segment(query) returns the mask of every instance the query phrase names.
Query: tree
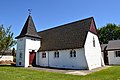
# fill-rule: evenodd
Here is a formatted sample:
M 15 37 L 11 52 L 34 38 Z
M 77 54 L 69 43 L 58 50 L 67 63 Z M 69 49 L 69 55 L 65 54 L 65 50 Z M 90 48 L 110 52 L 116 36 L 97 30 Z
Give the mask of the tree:
M 16 56 L 16 52 L 14 47 L 12 50 L 12 55 L 15 56 Z
M 98 34 L 101 45 L 103 43 L 104 44 L 109 42 L 107 41 L 120 39 L 120 26 L 115 24 L 106 24 L 108 25 L 104 26 L 103 27 L 98 29 Z
M 0 48 L 1 56 L 4 52 L 5 54 L 5 51 L 9 49 L 16 44 L 16 42 L 13 38 L 13 33 L 10 31 L 11 27 L 11 26 L 6 29 L 2 26 L 4 25 L 1 25 L 0 28 Z

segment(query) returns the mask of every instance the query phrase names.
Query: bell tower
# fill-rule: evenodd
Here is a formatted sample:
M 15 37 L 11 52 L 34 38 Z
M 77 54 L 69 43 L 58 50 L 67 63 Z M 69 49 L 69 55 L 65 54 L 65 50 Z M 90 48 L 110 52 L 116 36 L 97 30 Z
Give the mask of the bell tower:
M 35 54 L 36 56 L 36 53 L 40 47 L 41 43 L 40 45 L 41 41 L 40 42 L 41 37 L 37 34 L 37 31 L 34 24 L 33 20 L 30 14 L 32 13 L 30 12 L 29 11 L 29 15 L 25 23 L 21 32 L 19 36 L 16 37 L 17 41 L 17 46 L 16 61 L 16 66 L 28 67 L 29 65 L 33 65 L 34 64 L 35 65 L 36 64 L 35 59 L 36 61 L 35 57 L 36 58 Z

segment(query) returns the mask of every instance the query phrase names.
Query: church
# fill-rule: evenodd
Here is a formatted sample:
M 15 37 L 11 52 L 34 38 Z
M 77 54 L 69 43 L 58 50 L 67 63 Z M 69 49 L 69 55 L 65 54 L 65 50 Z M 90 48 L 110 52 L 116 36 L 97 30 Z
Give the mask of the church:
M 16 66 L 27 67 L 31 66 L 35 66 L 50 67 L 55 68 L 74 69 L 86 69 L 90 70 L 96 68 L 104 66 L 104 62 L 101 53 L 101 49 L 97 33 L 95 22 L 93 17 L 91 17 L 77 21 L 66 24 L 52 28 L 38 32 L 37 31 L 35 27 L 35 25 L 31 15 L 29 15 L 26 21 L 20 34 L 16 37 L 17 41 L 17 45 L 16 62 Z

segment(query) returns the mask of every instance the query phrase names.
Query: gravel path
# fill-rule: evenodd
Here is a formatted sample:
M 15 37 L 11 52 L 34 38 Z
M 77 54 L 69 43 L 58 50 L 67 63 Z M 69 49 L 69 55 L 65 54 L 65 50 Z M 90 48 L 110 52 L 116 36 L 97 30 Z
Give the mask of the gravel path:
M 91 70 L 71 70 L 57 69 L 49 68 L 35 67 L 30 67 L 27 69 L 37 70 L 41 70 L 50 72 L 54 72 L 67 74 L 78 75 L 85 75 L 95 72 L 105 69 L 111 66 L 105 66 L 103 67 L 98 68 Z

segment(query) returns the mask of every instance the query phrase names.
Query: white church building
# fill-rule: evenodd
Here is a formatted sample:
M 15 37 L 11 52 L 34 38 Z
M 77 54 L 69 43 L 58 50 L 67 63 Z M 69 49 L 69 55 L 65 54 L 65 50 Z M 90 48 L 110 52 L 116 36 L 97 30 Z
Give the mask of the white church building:
M 29 15 L 27 19 L 19 36 L 16 37 L 17 41 L 17 47 L 16 62 L 16 66 L 18 66 L 27 67 L 31 65 L 34 66 L 50 67 L 54 68 L 58 68 L 77 69 L 86 69 L 90 70 L 96 68 L 104 66 L 104 62 L 101 53 L 101 49 L 97 34 L 96 26 L 93 17 L 77 21 L 63 25 L 49 29 L 43 31 L 37 32 L 33 21 L 31 15 Z

